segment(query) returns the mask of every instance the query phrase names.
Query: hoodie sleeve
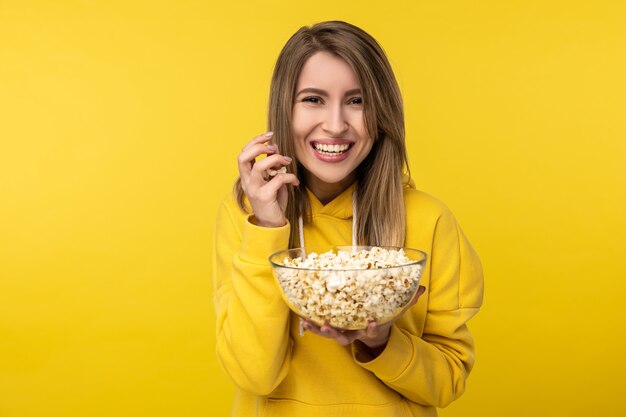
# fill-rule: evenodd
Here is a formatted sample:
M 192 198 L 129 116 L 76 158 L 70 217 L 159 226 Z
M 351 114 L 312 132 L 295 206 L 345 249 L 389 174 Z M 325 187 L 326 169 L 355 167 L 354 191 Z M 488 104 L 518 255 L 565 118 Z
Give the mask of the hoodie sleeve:
M 212 275 L 213 299 L 216 316 L 217 354 L 220 364 L 238 387 L 255 395 L 267 395 L 282 381 L 288 372 L 292 347 L 289 332 L 289 309 L 282 300 L 271 270 L 268 259 L 272 253 L 287 248 L 290 230 L 289 225 L 279 228 L 264 228 L 252 224 L 247 216 L 234 204 L 223 203 L 218 212 L 212 259 Z
M 434 231 L 431 250 L 429 287 L 427 300 L 418 300 L 418 304 L 393 325 L 387 346 L 379 356 L 371 360 L 355 345 L 352 350 L 357 363 L 374 373 L 382 382 L 415 403 L 429 406 L 444 407 L 459 397 L 464 392 L 466 380 L 474 364 L 474 342 L 466 324 L 478 311 L 482 303 L 483 293 L 483 279 L 482 268 L 478 257 L 450 212 L 446 211 L 438 218 Z M 418 315 L 420 301 L 428 302 L 423 333 L 419 335 L 409 329 L 415 328 L 410 324 L 420 320 Z

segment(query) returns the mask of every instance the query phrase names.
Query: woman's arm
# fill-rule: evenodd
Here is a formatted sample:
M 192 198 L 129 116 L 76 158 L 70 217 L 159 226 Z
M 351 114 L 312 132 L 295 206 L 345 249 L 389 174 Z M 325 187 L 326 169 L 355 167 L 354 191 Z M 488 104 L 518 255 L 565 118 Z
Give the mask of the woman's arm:
M 218 213 L 212 260 L 213 298 L 216 315 L 217 351 L 219 361 L 227 373 L 241 389 L 260 395 L 267 395 L 279 384 L 288 372 L 292 345 L 289 335 L 289 309 L 282 300 L 267 259 L 274 252 L 288 247 L 290 225 L 274 228 L 265 228 L 254 225 L 233 201 L 222 204 Z
M 407 398 L 419 404 L 443 407 L 459 397 L 464 392 L 466 380 L 474 364 L 474 342 L 466 325 L 467 321 L 477 313 L 482 303 L 483 289 L 482 268 L 478 257 L 460 229 L 451 213 L 446 210 L 440 216 L 435 227 L 432 243 L 428 289 L 427 308 L 423 335 L 414 334 L 414 323 L 418 319 L 419 303 L 392 326 L 390 337 L 384 350 L 375 358 L 368 357 L 367 349 L 360 349 L 358 343 L 353 348 L 355 359 L 360 365 L 374 373 L 381 381 Z
M 217 349 L 218 359 L 226 371 L 240 388 L 258 395 L 266 395 L 273 391 L 288 373 L 292 344 L 289 335 L 289 309 L 282 300 L 268 261 L 270 254 L 288 248 L 290 227 L 284 215 L 287 199 L 287 184 L 296 186 L 300 183 L 294 174 L 284 173 L 267 178 L 263 175 L 268 169 L 281 167 L 289 164 L 291 159 L 280 154 L 277 146 L 266 143 L 272 138 L 272 132 L 255 137 L 245 145 L 237 159 L 242 189 L 246 196 L 254 214 L 249 216 L 242 211 L 233 199 L 228 199 L 219 209 L 214 243 L 213 262 L 213 294 L 217 323 Z M 267 156 L 258 161 L 263 154 Z

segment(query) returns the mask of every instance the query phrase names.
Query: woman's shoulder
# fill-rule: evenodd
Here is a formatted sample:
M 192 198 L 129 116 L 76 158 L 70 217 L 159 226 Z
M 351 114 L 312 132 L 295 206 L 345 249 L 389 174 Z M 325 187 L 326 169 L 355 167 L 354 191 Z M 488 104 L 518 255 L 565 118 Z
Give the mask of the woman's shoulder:
M 244 205 L 245 209 L 240 206 L 237 196 L 236 192 L 234 189 L 229 192 L 223 195 L 220 201 L 219 207 L 219 211 L 226 213 L 233 221 L 239 222 L 243 220 L 248 217 L 251 212 L 251 207 L 250 209 L 249 203 L 245 195 L 242 196 L 242 201 Z
M 433 245 L 436 234 L 439 242 L 450 240 L 458 239 L 458 224 L 454 215 L 447 205 L 437 198 L 430 194 L 413 187 L 407 187 L 404 191 L 405 213 L 407 236 L 407 245 L 411 247 L 427 247 L 427 242 Z
M 446 204 L 436 197 L 426 192 L 416 188 L 414 184 L 412 182 L 405 184 L 404 195 L 405 209 L 407 213 L 413 213 L 417 212 L 421 215 L 430 214 L 428 215 L 437 217 L 450 214 L 450 211 Z

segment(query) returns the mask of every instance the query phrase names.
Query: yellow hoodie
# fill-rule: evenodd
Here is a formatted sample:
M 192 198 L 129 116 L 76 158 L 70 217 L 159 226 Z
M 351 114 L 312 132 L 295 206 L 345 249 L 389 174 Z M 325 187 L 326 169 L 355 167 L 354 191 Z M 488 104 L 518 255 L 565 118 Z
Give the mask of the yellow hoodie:
M 307 332 L 300 337 L 298 319 L 283 302 L 267 259 L 272 253 L 288 248 L 290 225 L 278 228 L 265 228 L 254 225 L 230 196 L 219 208 L 212 265 L 214 303 L 217 321 L 217 352 L 220 363 L 237 387 L 232 416 L 333 417 L 338 416 L 379 417 L 404 416 L 437 416 L 436 408 L 445 406 L 463 394 L 466 379 L 474 363 L 474 343 L 465 323 L 477 313 L 482 302 L 483 280 L 480 261 L 449 210 L 439 200 L 407 186 L 404 191 L 407 231 L 405 246 L 423 250 L 429 254 L 421 282 L 428 289 L 410 310 L 392 326 L 390 338 L 384 351 L 373 360 L 357 350 L 355 345 L 344 347 L 331 340 Z M 324 206 L 310 193 L 313 222 L 304 226 L 305 245 L 351 245 L 353 186 Z

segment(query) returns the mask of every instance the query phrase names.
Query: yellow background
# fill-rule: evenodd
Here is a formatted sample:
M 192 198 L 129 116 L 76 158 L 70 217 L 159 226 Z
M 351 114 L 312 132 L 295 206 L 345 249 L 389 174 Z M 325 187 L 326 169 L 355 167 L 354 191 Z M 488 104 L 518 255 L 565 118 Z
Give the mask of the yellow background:
M 241 1 L 0 1 L 0 417 L 81 416 L 201 416 L 228 414 L 233 388 L 215 360 L 209 266 L 216 207 L 236 177 L 236 155 L 246 141 L 265 130 L 267 93 L 273 62 L 286 39 L 302 25 L 330 19 L 344 19 L 367 29 L 385 48 L 397 74 L 405 99 L 410 160 L 417 186 L 448 203 L 483 259 L 486 276 L 485 307 L 472 323 L 479 353 L 466 395 L 440 413 L 444 416 L 625 416 L 624 400 L 625 354 L 626 116 L 626 1 L 421 1 L 377 2 L 322 0 L 314 2 Z

